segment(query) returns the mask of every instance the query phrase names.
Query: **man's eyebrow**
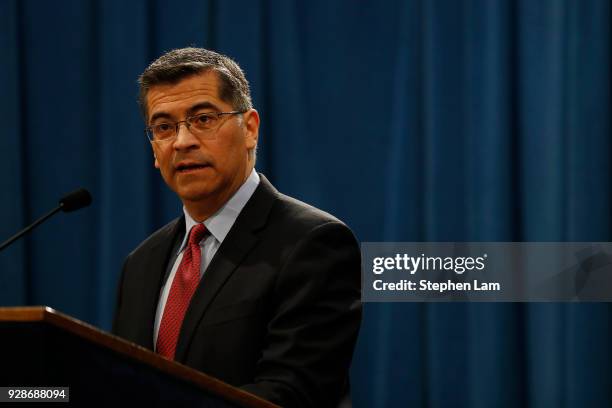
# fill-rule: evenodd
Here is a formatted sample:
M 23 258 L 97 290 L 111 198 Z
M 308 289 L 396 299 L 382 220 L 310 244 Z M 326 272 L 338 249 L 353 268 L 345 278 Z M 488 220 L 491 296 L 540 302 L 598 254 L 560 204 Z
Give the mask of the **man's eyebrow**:
M 220 110 L 217 105 L 216 105 L 211 102 L 205 101 L 207 102 L 201 102 L 194 105 L 189 108 L 186 112 L 186 117 L 191 116 L 198 111 L 203 109 L 207 109 L 214 110 L 218 112 Z M 151 116 L 150 121 L 151 123 L 160 118 L 165 119 L 173 119 L 172 115 L 166 112 L 160 111 L 162 112 L 157 112 Z
M 158 119 L 163 118 L 168 119 L 172 119 L 172 117 L 169 113 L 165 112 L 161 111 L 163 112 L 157 112 L 151 116 L 150 120 L 148 121 L 151 123 Z
M 213 110 L 219 112 L 220 110 L 216 105 L 210 102 L 207 101 L 205 102 L 198 103 L 190 107 L 187 111 L 187 116 L 190 116 L 194 114 L 198 111 L 200 110 L 207 109 Z

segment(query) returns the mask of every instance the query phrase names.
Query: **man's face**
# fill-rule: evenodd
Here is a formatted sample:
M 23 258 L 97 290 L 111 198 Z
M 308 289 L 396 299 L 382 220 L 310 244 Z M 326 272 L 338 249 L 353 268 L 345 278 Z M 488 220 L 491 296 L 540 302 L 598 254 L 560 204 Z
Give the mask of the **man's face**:
M 155 167 L 159 169 L 166 183 L 181 199 L 186 206 L 202 203 L 218 202 L 223 203 L 240 187 L 250 172 L 253 164 L 249 159 L 248 151 L 256 146 L 258 134 L 259 118 L 255 109 L 243 114 L 220 116 L 219 125 L 212 135 L 202 138 L 193 135 L 183 122 L 175 139 L 167 142 L 151 142 L 155 157 Z M 184 120 L 188 117 L 207 112 L 227 112 L 235 110 L 230 104 L 221 100 L 219 96 L 219 80 L 216 72 L 208 71 L 188 77 L 175 84 L 156 85 L 150 88 L 147 95 L 148 125 L 165 122 L 172 123 Z

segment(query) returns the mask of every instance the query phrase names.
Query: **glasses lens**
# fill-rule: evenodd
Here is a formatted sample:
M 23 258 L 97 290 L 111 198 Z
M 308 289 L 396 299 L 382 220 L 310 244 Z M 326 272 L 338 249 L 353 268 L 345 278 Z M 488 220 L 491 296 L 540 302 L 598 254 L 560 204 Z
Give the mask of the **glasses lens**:
M 175 136 L 176 129 L 174 125 L 169 123 L 161 123 L 151 126 L 150 128 L 153 138 L 153 140 L 158 141 L 163 141 L 171 139 Z
M 214 129 L 218 121 L 218 116 L 214 114 L 210 114 L 201 114 L 190 118 L 189 122 L 192 129 L 194 131 L 201 133 L 207 132 Z

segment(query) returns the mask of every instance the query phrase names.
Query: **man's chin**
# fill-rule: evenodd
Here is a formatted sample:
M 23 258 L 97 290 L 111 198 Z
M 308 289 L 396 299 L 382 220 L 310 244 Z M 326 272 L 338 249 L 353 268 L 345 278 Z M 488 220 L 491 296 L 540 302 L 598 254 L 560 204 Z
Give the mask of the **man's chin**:
M 206 189 L 180 189 L 176 192 L 184 203 L 185 201 L 192 202 L 197 202 L 204 201 L 210 198 L 212 192 Z

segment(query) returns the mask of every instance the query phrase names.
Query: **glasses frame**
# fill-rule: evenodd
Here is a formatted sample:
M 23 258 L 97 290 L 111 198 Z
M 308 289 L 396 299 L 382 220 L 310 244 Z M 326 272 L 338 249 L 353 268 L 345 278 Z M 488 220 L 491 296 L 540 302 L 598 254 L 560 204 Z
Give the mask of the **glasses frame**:
M 191 121 L 200 117 L 205 116 L 216 116 L 218 120 L 223 116 L 229 115 L 242 114 L 246 113 L 248 111 L 229 111 L 227 112 L 210 112 L 202 113 L 194 115 L 188 117 L 184 120 L 175 122 L 164 122 L 159 124 L 159 125 L 163 124 L 172 125 L 174 126 L 174 136 L 165 139 L 159 140 L 154 139 L 153 126 L 149 126 L 145 127 L 144 132 L 147 138 L 151 142 L 160 144 L 167 143 L 176 139 L 178 135 L 180 126 L 183 122 L 188 129 L 191 133 Z M 216 126 L 216 128 L 212 128 L 207 131 L 212 133 L 218 129 L 222 122 L 219 122 Z

